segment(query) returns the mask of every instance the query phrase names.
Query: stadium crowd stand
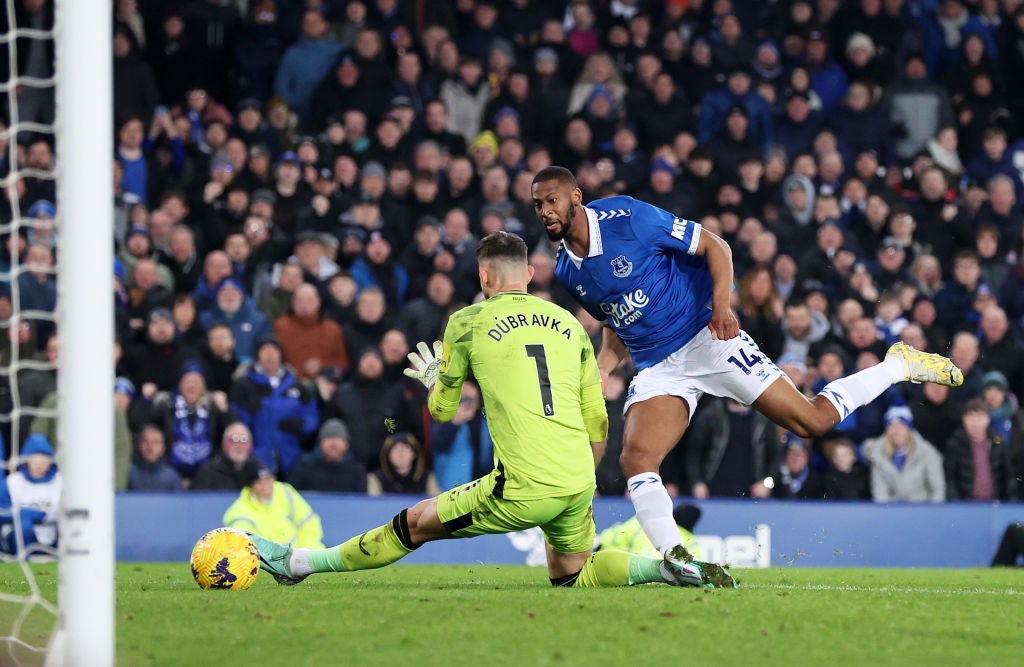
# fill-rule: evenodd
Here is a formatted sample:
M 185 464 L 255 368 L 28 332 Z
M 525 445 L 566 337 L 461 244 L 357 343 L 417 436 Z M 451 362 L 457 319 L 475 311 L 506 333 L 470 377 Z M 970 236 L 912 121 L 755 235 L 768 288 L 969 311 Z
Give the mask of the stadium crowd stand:
M 206 466 L 221 466 L 229 483 L 254 455 L 286 480 L 295 462 L 322 486 L 344 469 L 364 469 L 387 489 L 422 491 L 428 479 L 466 481 L 491 467 L 491 442 L 475 389 L 450 425 L 431 424 L 422 387 L 402 375 L 410 345 L 438 338 L 449 313 L 477 298 L 475 243 L 497 229 L 520 234 L 531 249 L 534 293 L 574 311 L 598 344 L 600 327 L 553 278 L 553 251 L 531 209 L 532 174 L 552 163 L 574 170 L 586 200 L 625 193 L 702 224 L 730 242 L 735 264 L 734 304 L 743 327 L 809 397 L 830 380 L 878 362 L 895 340 L 951 356 L 966 374 L 962 388 L 902 384 L 844 420 L 828 438 L 805 443 L 731 401 L 706 396 L 690 430 L 662 468 L 664 479 L 678 495 L 938 500 L 952 498 L 1013 500 L 1024 496 L 1024 341 L 1024 4 L 1018 0 L 592 0 L 117 0 L 113 43 L 116 195 L 114 290 L 117 314 L 120 438 L 154 423 L 166 436 L 165 460 L 153 462 L 136 453 L 136 468 L 168 464 L 189 487 Z M 0 264 L 50 265 L 55 251 L 53 184 L 30 175 L 0 195 L 0 219 L 9 223 L 15 208 L 34 222 L 3 239 Z M 607 455 L 598 472 L 600 494 L 621 495 L 621 408 L 633 369 L 622 367 L 606 388 L 612 427 Z M 52 136 L 20 133 L 12 166 L 3 152 L 0 171 L 53 166 Z M 0 336 L 5 361 L 16 344 L 24 356 L 47 355 L 53 328 L 43 320 Z M 40 269 L 18 278 L 22 309 L 53 310 L 55 279 Z M 16 375 L 23 405 L 53 400 L 53 374 L 27 370 Z M 52 19 L 52 2 L 17 0 L 16 24 L 42 26 Z M 52 119 L 52 98 L 17 101 L 20 119 Z M 20 65 L 45 69 L 43 47 L 19 38 Z M 317 432 L 327 419 L 342 420 L 330 452 L 321 451 Z M 20 432 L 55 433 L 51 422 L 37 419 Z M 10 285 L 3 286 L 0 315 L 10 314 Z M 234 420 L 248 427 L 225 437 Z M 395 449 L 412 458 L 397 466 Z

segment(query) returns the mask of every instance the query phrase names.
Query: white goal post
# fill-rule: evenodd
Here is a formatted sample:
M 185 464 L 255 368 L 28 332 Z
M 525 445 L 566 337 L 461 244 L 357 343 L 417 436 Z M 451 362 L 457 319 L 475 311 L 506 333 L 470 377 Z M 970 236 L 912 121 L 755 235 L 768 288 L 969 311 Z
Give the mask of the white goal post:
M 113 345 L 114 339 L 112 282 L 113 260 L 113 179 L 112 0 L 55 0 L 57 209 L 59 225 L 58 322 L 60 349 L 58 382 L 60 450 L 59 463 L 63 478 L 63 496 L 61 500 L 58 597 L 59 619 L 47 664 L 75 667 L 111 667 L 114 663 L 114 510 Z

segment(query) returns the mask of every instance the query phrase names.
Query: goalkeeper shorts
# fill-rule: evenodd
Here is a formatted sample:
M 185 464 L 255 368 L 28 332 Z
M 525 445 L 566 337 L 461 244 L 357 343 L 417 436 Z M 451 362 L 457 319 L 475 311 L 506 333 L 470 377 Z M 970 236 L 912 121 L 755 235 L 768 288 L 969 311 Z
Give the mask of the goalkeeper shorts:
M 490 534 L 502 534 L 540 527 L 553 551 L 566 554 L 587 552 L 592 548 L 596 537 L 596 530 L 592 512 L 593 488 L 567 496 L 520 500 L 512 500 L 493 495 L 498 472 L 493 470 L 490 474 L 441 494 L 437 501 L 437 511 L 440 521 L 453 536 L 461 538 Z

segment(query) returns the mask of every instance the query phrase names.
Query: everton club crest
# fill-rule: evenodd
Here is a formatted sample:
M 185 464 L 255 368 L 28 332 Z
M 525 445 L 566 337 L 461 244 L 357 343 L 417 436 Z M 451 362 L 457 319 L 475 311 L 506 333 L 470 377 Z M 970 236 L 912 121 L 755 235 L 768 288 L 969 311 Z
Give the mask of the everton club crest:
M 611 264 L 614 275 L 619 278 L 626 278 L 631 274 L 633 267 L 633 263 L 627 260 L 627 259 L 624 255 L 620 255 L 611 260 Z

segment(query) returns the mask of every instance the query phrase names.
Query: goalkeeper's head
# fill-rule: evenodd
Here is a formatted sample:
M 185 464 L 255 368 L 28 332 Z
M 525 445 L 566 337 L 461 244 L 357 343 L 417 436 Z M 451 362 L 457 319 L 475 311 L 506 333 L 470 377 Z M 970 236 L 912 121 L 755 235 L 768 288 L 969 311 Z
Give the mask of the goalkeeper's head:
M 477 255 L 481 287 L 485 297 L 489 298 L 495 294 L 506 291 L 525 291 L 534 274 L 534 269 L 527 263 L 527 246 L 519 236 L 500 230 L 485 237 L 478 244 Z

